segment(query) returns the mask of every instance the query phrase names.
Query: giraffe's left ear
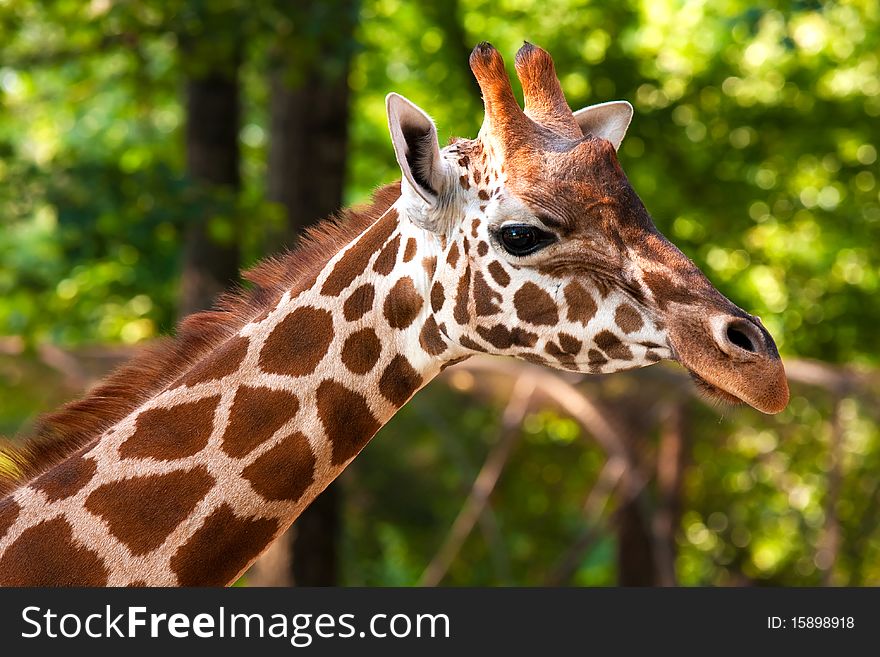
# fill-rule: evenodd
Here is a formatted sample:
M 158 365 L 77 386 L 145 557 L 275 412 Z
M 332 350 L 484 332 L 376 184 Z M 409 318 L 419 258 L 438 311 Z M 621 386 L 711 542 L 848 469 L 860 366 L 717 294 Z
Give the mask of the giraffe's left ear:
M 408 187 L 419 197 L 427 203 L 429 210 L 437 206 L 445 187 L 448 176 L 441 156 L 436 127 L 434 123 L 426 113 L 407 99 L 395 93 L 390 93 L 386 98 L 386 106 L 389 126 L 394 151 L 403 176 L 403 187 Z
M 633 115 L 633 107 L 626 101 L 612 101 L 587 107 L 575 112 L 574 116 L 584 135 L 592 135 L 609 140 L 617 151 L 620 147 Z

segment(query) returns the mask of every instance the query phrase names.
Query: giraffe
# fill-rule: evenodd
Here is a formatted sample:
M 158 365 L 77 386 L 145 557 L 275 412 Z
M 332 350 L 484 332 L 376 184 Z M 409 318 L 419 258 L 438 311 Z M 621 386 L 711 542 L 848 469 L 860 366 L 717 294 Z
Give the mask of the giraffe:
M 245 275 L 255 287 L 222 297 L 215 309 L 184 319 L 175 337 L 153 346 L 80 400 L 45 418 L 36 435 L 20 449 L 6 448 L 18 471 L 0 482 L 0 583 L 7 585 L 226 585 L 232 583 L 345 467 L 401 405 L 445 367 L 481 352 L 515 357 L 583 373 L 607 373 L 675 358 L 710 396 L 775 414 L 787 406 L 788 386 L 776 346 L 761 322 L 722 296 L 692 262 L 658 232 L 615 157 L 634 111 L 620 100 L 570 111 L 549 53 L 526 42 L 514 63 L 523 88 L 524 109 L 516 102 L 501 54 L 486 42 L 474 48 L 469 62 L 484 98 L 485 119 L 476 139 L 457 139 L 441 149 L 434 123 L 421 109 L 395 93 L 385 99 L 392 144 L 402 180 L 379 190 L 366 210 L 350 211 L 312 231 L 298 251 L 263 262 Z

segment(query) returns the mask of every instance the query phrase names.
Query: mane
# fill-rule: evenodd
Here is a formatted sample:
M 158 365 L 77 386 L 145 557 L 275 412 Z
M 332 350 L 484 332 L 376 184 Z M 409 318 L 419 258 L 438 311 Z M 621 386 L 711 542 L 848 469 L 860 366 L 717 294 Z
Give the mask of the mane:
M 178 324 L 176 335 L 156 340 L 94 387 L 86 396 L 40 418 L 29 437 L 14 441 L 0 438 L 0 498 L 92 443 L 108 428 L 121 420 L 163 389 L 209 352 L 217 348 L 265 310 L 274 306 L 286 291 L 310 285 L 331 258 L 381 217 L 400 196 L 400 182 L 376 189 L 369 204 L 341 211 L 307 230 L 298 247 L 263 260 L 250 270 L 242 273 L 243 278 L 253 284 L 249 289 L 239 285 L 219 297 L 212 309 L 187 316 Z

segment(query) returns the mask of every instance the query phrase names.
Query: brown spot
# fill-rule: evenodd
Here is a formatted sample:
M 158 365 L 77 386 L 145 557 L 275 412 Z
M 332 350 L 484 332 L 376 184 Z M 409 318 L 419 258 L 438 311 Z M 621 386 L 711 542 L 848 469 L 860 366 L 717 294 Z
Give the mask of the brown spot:
M 515 345 L 519 346 L 530 347 L 534 346 L 538 338 L 536 334 L 517 327 L 511 329 L 501 324 L 497 324 L 489 329 L 478 325 L 477 332 L 492 345 L 500 349 L 506 349 Z
M 21 509 L 17 502 L 10 497 L 0 500 L 0 541 L 4 538 L 6 533 L 15 522 Z
M 222 378 L 237 371 L 247 352 L 249 342 L 247 338 L 240 336 L 236 336 L 227 341 L 223 346 L 211 353 L 208 357 L 198 361 L 186 375 L 177 381 L 177 386 L 181 383 L 191 386 L 203 382 Z
M 622 331 L 627 334 L 632 333 L 640 329 L 643 324 L 643 320 L 640 314 L 630 305 L 626 303 L 622 303 L 616 310 L 615 315 L 615 322 Z
M 558 321 L 558 310 L 551 296 L 532 282 L 527 282 L 518 289 L 514 296 L 514 303 L 518 318 L 527 322 L 538 325 L 555 325 Z
M 403 262 L 406 263 L 412 260 L 416 253 L 417 247 L 417 243 L 415 238 L 410 237 L 407 242 L 403 256 Z
M 595 336 L 594 340 L 597 346 L 605 352 L 609 357 L 624 360 L 632 359 L 633 356 L 631 350 L 625 345 L 621 341 L 615 334 L 607 330 L 603 330 Z
M 135 433 L 120 445 L 119 452 L 122 458 L 151 458 L 168 461 L 194 455 L 199 452 L 206 446 L 213 429 L 214 412 L 220 399 L 219 394 L 196 401 L 178 404 L 170 408 L 156 408 L 145 411 L 137 417 Z
M 476 218 L 472 220 L 471 231 L 471 235 L 474 239 L 478 239 L 478 230 L 480 223 L 480 219 Z
M 314 481 L 314 469 L 316 461 L 306 436 L 296 431 L 259 457 L 243 470 L 242 476 L 248 480 L 255 491 L 267 500 L 284 500 L 297 501 Z
M 602 365 L 608 362 L 607 358 L 599 351 L 595 349 L 590 349 L 588 352 L 588 361 L 590 365 Z
M 140 579 L 138 580 L 134 580 L 125 585 L 128 588 L 144 588 L 148 586 L 147 581 Z
M 150 553 L 164 543 L 170 534 L 186 519 L 216 482 L 203 465 L 190 470 L 135 477 L 112 482 L 98 487 L 86 499 L 85 508 L 105 521 L 111 534 L 128 547 L 134 556 L 138 556 Z
M 548 361 L 544 358 L 537 354 L 530 352 L 525 352 L 517 355 L 522 359 L 535 364 L 540 365 L 547 365 Z
M 573 336 L 566 333 L 560 333 L 558 337 L 559 339 L 559 343 L 565 352 L 576 356 L 580 351 L 582 347 L 582 342 Z
M 585 326 L 596 313 L 598 308 L 592 296 L 583 286 L 573 280 L 564 289 L 564 294 L 567 305 L 567 317 L 570 322 L 579 322 Z
M 433 284 L 431 291 L 430 299 L 432 310 L 435 312 L 439 312 L 442 308 L 445 301 L 445 296 L 443 287 L 441 283 L 438 281 Z
M 420 344 L 425 351 L 432 355 L 438 355 L 442 353 L 446 350 L 446 344 L 443 339 L 433 315 L 427 317 L 419 336 L 419 340 Z
M 394 268 L 400 243 L 400 236 L 395 234 L 394 238 L 383 247 L 376 259 L 373 266 L 373 270 L 377 273 L 383 276 L 387 276 Z
M 467 175 L 463 175 L 459 177 L 461 187 L 465 190 L 467 190 L 470 188 L 470 184 L 469 179 Z
M 651 341 L 643 341 L 638 343 L 641 345 L 647 348 L 662 348 L 662 345 Z
M 350 322 L 358 320 L 373 308 L 375 292 L 374 286 L 368 282 L 356 288 L 346 300 L 343 306 L 343 314 L 345 319 Z
M 431 256 L 423 259 L 422 263 L 423 267 L 426 272 L 429 279 L 433 278 L 436 271 L 437 260 L 437 256 Z
M 170 566 L 177 576 L 180 586 L 221 586 L 229 584 L 269 545 L 278 529 L 278 521 L 261 518 L 241 518 L 235 515 L 229 505 L 224 504 L 207 517 L 199 529 L 177 551 L 170 561 Z
M 648 350 L 645 355 L 645 359 L 651 362 L 657 362 L 661 360 L 661 357 L 655 352 Z
M 562 366 L 572 369 L 576 367 L 576 362 L 573 356 L 568 353 L 554 342 L 550 341 L 545 346 L 545 352 L 556 358 Z
M 39 523 L 27 529 L 8 547 L 0 560 L 0 586 L 105 586 L 107 582 L 107 570 L 103 561 L 96 552 L 85 547 L 74 541 L 71 526 L 65 519 L 59 517 Z
M 338 465 L 348 460 L 357 454 L 381 426 L 370 410 L 364 396 L 334 381 L 328 379 L 321 382 L 316 391 L 316 399 L 319 418 L 332 445 L 332 464 Z
M 488 265 L 488 270 L 493 279 L 502 287 L 506 287 L 510 281 L 510 277 L 507 273 L 502 265 L 497 261 L 494 261 Z
M 683 285 L 679 285 L 666 275 L 658 272 L 647 271 L 649 272 L 643 272 L 642 277 L 644 282 L 652 292 L 661 310 L 665 310 L 669 302 L 674 302 L 687 305 L 693 302 L 693 292 Z
M 67 498 L 77 493 L 91 480 L 97 469 L 96 463 L 91 459 L 83 458 L 81 451 L 66 459 L 36 479 L 31 486 L 44 492 L 49 502 Z
M 486 209 L 487 206 L 485 205 L 480 205 L 479 207 L 479 211 L 482 213 L 484 213 Z
M 474 287 L 475 309 L 478 316 L 489 316 L 501 312 L 501 308 L 494 302 L 502 303 L 502 296 L 488 285 L 480 272 L 476 272 L 474 278 Z
M 241 386 L 236 392 L 226 429 L 222 441 L 222 450 L 234 458 L 240 458 L 248 454 L 259 445 L 272 437 L 276 431 L 295 416 L 299 409 L 299 400 L 294 394 L 284 390 L 278 390 L 262 387 Z
M 486 256 L 488 252 L 488 244 L 484 241 L 481 240 L 478 244 L 477 251 L 479 256 L 482 257 Z
M 487 352 L 487 349 L 466 335 L 462 335 L 459 341 L 461 345 L 465 347 L 479 352 Z
M 485 190 L 481 189 L 478 194 L 479 198 L 482 200 L 489 200 L 490 196 L 489 195 Z
M 447 263 L 451 268 L 455 268 L 459 257 L 459 251 L 457 242 L 453 242 L 450 247 L 446 259 Z
M 398 215 L 396 210 L 392 208 L 353 244 L 335 265 L 332 272 L 327 278 L 321 288 L 321 294 L 329 296 L 338 296 L 359 275 L 365 271 L 373 254 L 382 247 L 397 227 L 398 223 Z
M 470 247 L 470 243 L 469 241 L 465 236 L 462 241 L 462 247 L 463 253 L 464 253 L 466 257 L 469 253 Z
M 259 356 L 259 365 L 265 372 L 293 376 L 304 376 L 312 373 L 319 362 L 323 359 L 334 336 L 332 314 L 326 310 L 309 307 L 299 307 L 282 320 L 265 341 Z
M 422 378 L 403 355 L 396 355 L 387 366 L 381 377 L 379 384 L 379 389 L 382 395 L 398 407 L 403 405 L 422 383 Z
M 342 349 L 341 358 L 344 365 L 352 372 L 356 374 L 365 374 L 372 370 L 381 354 L 381 344 L 373 328 L 365 328 L 350 335 L 346 340 Z
M 468 306 L 468 301 L 471 272 L 470 264 L 468 263 L 462 276 L 459 280 L 457 288 L 456 302 L 453 311 L 453 317 L 459 324 L 463 325 L 467 323 L 469 319 Z
M 466 168 L 469 164 L 469 157 L 465 155 L 458 159 L 458 164 L 461 166 Z
M 386 320 L 392 328 L 401 329 L 407 328 L 417 316 L 423 305 L 423 300 L 417 291 L 411 278 L 406 276 L 397 281 L 388 294 L 385 300 L 383 309 Z

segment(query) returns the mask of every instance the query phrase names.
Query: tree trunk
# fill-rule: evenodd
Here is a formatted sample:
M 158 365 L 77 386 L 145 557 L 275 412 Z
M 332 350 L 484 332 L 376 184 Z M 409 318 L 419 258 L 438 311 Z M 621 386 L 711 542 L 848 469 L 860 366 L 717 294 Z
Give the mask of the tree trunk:
M 238 56 L 227 66 L 219 67 L 189 78 L 186 83 L 186 150 L 187 172 L 194 181 L 206 185 L 224 187 L 236 193 L 240 186 L 239 159 L 239 115 Z M 191 221 L 186 229 L 185 235 L 181 298 L 179 311 L 181 316 L 210 307 L 216 297 L 237 281 L 239 265 L 238 241 L 235 235 L 218 236 L 215 231 L 210 230 L 211 213 L 206 209 L 205 213 Z
M 297 45 L 295 53 L 286 53 L 280 44 L 270 76 L 271 85 L 268 196 L 284 208 L 286 218 L 282 233 L 271 237 L 273 242 L 293 246 L 306 228 L 336 211 L 342 206 L 348 141 L 349 95 L 348 77 L 353 47 L 353 36 L 359 0 L 318 1 L 306 0 L 290 10 L 293 26 L 304 33 L 293 38 Z M 291 530 L 281 540 L 289 551 L 290 573 L 278 573 L 274 584 L 279 585 L 292 579 L 297 586 L 332 586 L 338 584 L 338 541 L 340 526 L 341 489 L 338 481 L 332 483 L 301 515 Z

